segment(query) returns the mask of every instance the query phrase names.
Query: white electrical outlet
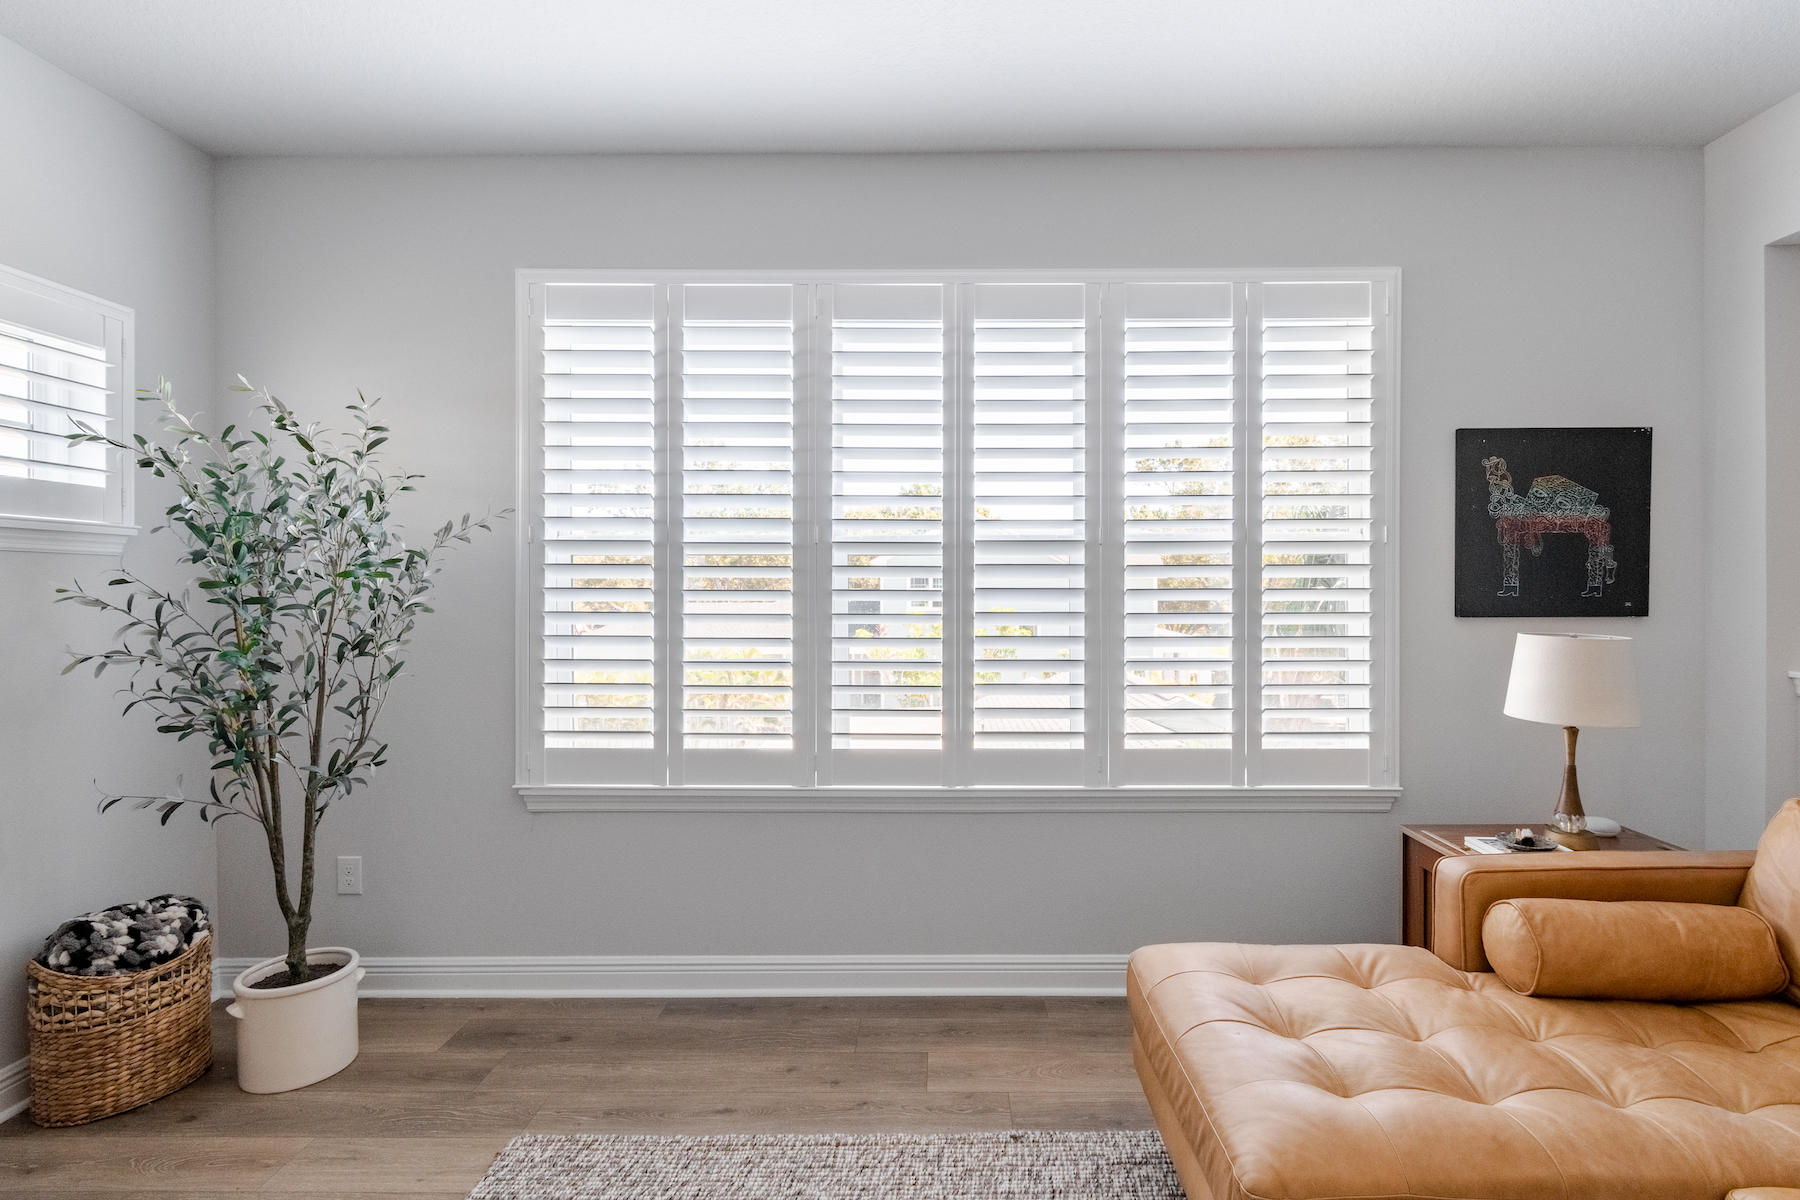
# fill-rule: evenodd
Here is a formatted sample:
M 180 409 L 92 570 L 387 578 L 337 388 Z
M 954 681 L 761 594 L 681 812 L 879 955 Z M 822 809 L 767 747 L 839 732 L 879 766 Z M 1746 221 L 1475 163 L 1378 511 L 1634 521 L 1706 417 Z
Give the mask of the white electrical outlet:
M 358 895 L 363 894 L 363 879 L 362 860 L 360 856 L 339 856 L 337 860 L 337 894 Z

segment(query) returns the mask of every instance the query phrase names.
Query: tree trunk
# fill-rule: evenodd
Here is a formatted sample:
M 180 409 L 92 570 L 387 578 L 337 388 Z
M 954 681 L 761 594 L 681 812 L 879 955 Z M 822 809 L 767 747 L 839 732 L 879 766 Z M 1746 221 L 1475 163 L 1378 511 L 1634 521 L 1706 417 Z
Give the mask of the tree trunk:
M 306 790 L 299 888 L 299 893 L 292 916 L 288 919 L 289 943 L 287 963 L 292 983 L 304 982 L 311 977 L 305 957 L 306 941 L 311 922 L 315 882 L 316 834 L 320 814 L 316 798 L 316 784 L 309 784 Z
M 286 961 L 290 985 L 306 982 L 311 977 L 306 953 L 310 919 L 310 911 L 300 911 L 288 920 L 288 945 Z

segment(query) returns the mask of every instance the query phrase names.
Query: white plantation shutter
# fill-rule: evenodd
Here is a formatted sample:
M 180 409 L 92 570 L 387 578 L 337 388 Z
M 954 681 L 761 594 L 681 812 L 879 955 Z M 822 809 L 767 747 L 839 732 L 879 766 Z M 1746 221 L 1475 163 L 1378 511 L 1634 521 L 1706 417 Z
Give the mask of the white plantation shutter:
M 551 284 L 542 289 L 541 399 L 542 527 L 537 543 L 542 599 L 541 727 L 544 744 L 568 778 L 582 778 L 584 766 L 624 782 L 658 782 L 655 642 L 658 616 L 653 596 L 657 557 L 656 423 L 662 395 L 655 368 L 658 327 L 654 289 L 647 285 Z
M 0 320 L 0 475 L 61 482 L 88 487 L 104 487 L 107 471 L 104 447 L 68 444 L 67 437 L 85 427 L 99 433 L 108 433 L 108 407 L 117 391 L 110 379 L 105 345 L 55 337 L 26 327 Z
M 1225 783 L 1233 781 L 1236 507 L 1240 490 L 1234 483 L 1241 399 L 1235 374 L 1234 286 L 1227 283 L 1133 283 L 1116 290 L 1122 301 L 1122 456 L 1123 635 L 1122 722 L 1115 782 Z
M 1372 556 L 1374 545 L 1375 287 L 1367 282 L 1266 283 L 1260 290 L 1261 713 L 1251 750 L 1257 783 L 1369 782 L 1370 770 L 1373 653 Z
M 968 509 L 973 562 L 971 735 L 978 777 L 1068 779 L 1070 762 L 1085 747 L 1088 355 L 1091 289 L 1081 284 L 975 284 L 970 319 L 971 442 Z
M 534 499 L 521 647 L 530 703 L 520 711 L 522 774 L 530 784 L 672 788 L 1103 788 L 1349 788 L 1392 785 L 1388 518 L 1394 489 L 1386 452 L 1395 434 L 1390 278 L 1115 275 L 1085 278 L 872 275 L 815 281 L 721 274 L 661 282 L 559 271 L 530 284 L 525 387 Z
M 124 484 L 119 453 L 97 444 L 71 445 L 67 436 L 85 429 L 116 437 L 121 435 L 128 380 L 122 377 L 127 317 L 110 306 L 0 268 L 0 514 L 80 521 L 121 523 L 124 519 Z
M 827 776 L 834 782 L 939 782 L 944 734 L 945 510 L 945 288 L 939 284 L 839 285 L 826 290 L 822 316 L 830 332 L 829 499 L 830 631 Z
M 795 687 L 795 477 L 796 289 L 790 285 L 708 284 L 682 287 L 679 353 L 680 417 L 680 724 L 683 753 L 674 760 L 687 782 L 797 782 Z

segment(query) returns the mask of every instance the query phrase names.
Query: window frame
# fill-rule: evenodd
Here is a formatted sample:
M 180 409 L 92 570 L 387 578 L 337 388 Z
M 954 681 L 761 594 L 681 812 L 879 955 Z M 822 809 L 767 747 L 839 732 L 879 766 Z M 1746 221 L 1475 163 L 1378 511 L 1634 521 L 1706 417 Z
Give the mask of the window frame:
M 135 475 L 123 451 L 107 447 L 104 452 L 107 461 L 103 519 L 93 520 L 37 513 L 0 511 L 0 551 L 85 554 L 117 556 L 140 528 L 135 524 Z M 118 322 L 118 358 L 107 363 L 117 374 L 109 402 L 108 419 L 121 441 L 129 442 L 133 432 L 134 311 L 127 307 L 25 272 L 0 264 L 0 319 L 5 319 L 4 292 L 8 289 L 82 311 L 107 322 Z
M 801 270 L 520 268 L 515 273 L 517 533 L 515 537 L 515 792 L 529 811 L 784 812 L 1386 812 L 1401 796 L 1398 738 L 1398 565 L 1400 485 L 1397 457 L 1401 420 L 1400 269 L 1014 269 Z M 1375 400 L 1382 414 L 1370 456 L 1379 481 L 1372 502 L 1371 582 L 1378 602 L 1371 626 L 1371 666 L 1379 683 L 1373 696 L 1369 784 L 1309 785 L 1127 784 L 1068 786 L 775 784 L 752 786 L 694 784 L 613 785 L 591 782 L 547 782 L 544 749 L 537 727 L 540 645 L 539 530 L 543 509 L 537 316 L 530 305 L 535 286 L 560 283 L 729 284 L 943 284 L 1075 282 L 1100 286 L 1174 282 L 1248 284 L 1305 281 L 1361 281 L 1380 285 L 1385 301 L 1375 325 L 1375 349 L 1382 368 L 1374 377 Z M 1108 590 L 1094 610 L 1093 637 L 1109 639 L 1118 606 Z M 1117 484 L 1104 472 L 1090 484 L 1090 504 L 1113 503 Z M 797 433 L 796 468 L 817 471 L 816 454 Z M 1117 347 L 1095 344 L 1106 373 L 1118 359 Z M 1108 375 L 1092 400 L 1099 417 L 1113 382 Z M 659 344 L 658 373 L 670 369 Z M 1105 521 L 1089 537 L 1109 537 Z

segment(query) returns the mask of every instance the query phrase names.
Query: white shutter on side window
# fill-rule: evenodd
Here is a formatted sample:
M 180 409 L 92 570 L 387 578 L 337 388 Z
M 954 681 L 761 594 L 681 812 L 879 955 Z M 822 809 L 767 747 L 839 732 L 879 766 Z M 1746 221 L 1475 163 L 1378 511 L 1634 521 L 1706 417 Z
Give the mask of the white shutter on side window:
M 0 475 L 102 488 L 106 485 L 107 457 L 104 446 L 70 444 L 66 436 L 79 432 L 81 426 L 98 433 L 108 433 L 110 401 L 115 391 L 105 345 L 66 338 L 0 320 Z
M 680 752 L 674 763 L 686 782 L 793 782 L 797 777 L 794 650 L 796 289 L 788 284 L 683 286 L 679 335 L 680 452 Z
M 1091 290 L 1082 284 L 977 284 L 972 288 L 969 512 L 973 562 L 971 731 L 976 780 L 1068 778 L 1075 755 L 1085 747 L 1085 711 L 1089 310 Z
M 939 284 L 839 285 L 825 290 L 830 334 L 830 597 L 829 777 L 835 782 L 939 782 L 944 734 L 945 506 L 945 291 Z
M 103 301 L 0 267 L 0 523 L 9 517 L 115 524 L 125 523 L 129 502 L 125 454 L 94 443 L 72 444 L 67 438 L 84 430 L 117 438 L 130 434 L 126 422 L 129 382 L 124 373 L 130 314 Z
M 1369 780 L 1373 678 L 1372 558 L 1375 544 L 1373 478 L 1374 430 L 1380 418 L 1375 401 L 1377 286 L 1367 282 L 1270 282 L 1260 288 L 1260 536 L 1261 548 L 1260 727 L 1252 749 L 1256 783 L 1334 783 Z
M 549 284 L 543 287 L 541 402 L 543 518 L 539 547 L 543 599 L 542 726 L 546 751 L 572 760 L 588 750 L 610 779 L 660 782 L 656 756 L 654 610 L 656 462 L 655 296 L 649 285 Z

